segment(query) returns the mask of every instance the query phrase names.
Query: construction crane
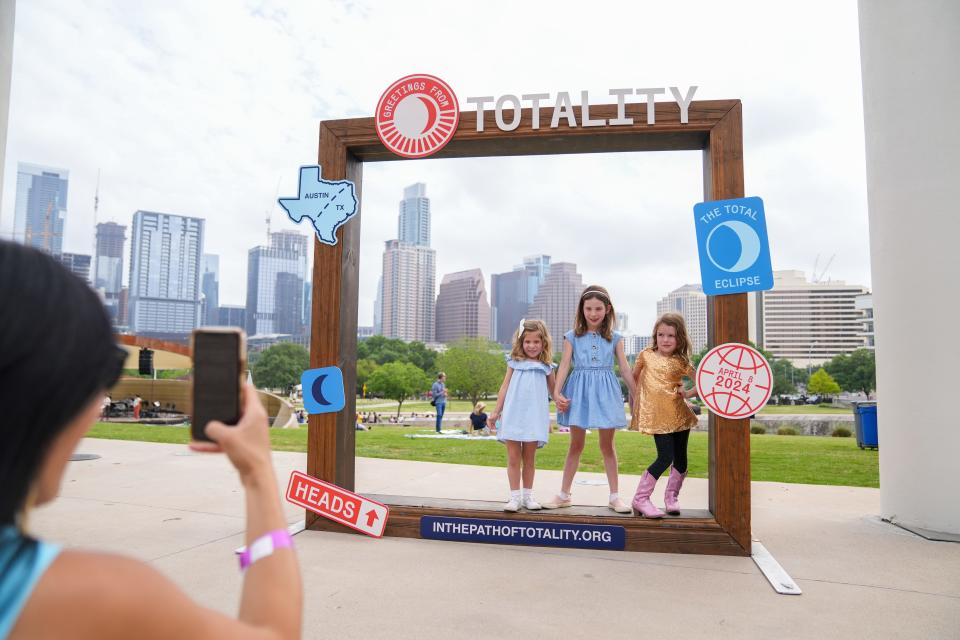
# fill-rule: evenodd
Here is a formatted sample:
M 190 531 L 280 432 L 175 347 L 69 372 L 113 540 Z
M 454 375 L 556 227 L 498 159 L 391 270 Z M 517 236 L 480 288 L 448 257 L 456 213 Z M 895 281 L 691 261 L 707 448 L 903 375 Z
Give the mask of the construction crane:
M 826 274 L 833 261 L 837 254 L 833 253 L 819 274 L 817 272 L 820 255 L 818 252 L 815 260 L 811 277 L 811 281 L 814 283 L 819 283 L 823 281 Z

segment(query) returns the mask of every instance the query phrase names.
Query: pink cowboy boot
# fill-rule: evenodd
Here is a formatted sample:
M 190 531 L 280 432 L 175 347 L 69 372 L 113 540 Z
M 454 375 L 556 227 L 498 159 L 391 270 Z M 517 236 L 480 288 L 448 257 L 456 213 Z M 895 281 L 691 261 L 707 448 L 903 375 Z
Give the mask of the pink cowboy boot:
M 667 482 L 664 494 L 665 508 L 667 514 L 674 515 L 680 515 L 681 511 L 678 501 L 678 495 L 686 476 L 686 472 L 682 474 L 678 473 L 675 468 L 671 468 L 671 472 Z
M 647 518 L 661 518 L 665 515 L 650 501 L 650 497 L 656 485 L 658 479 L 651 475 L 649 471 L 645 471 L 638 486 L 637 490 L 632 502 L 632 505 L 635 511 Z

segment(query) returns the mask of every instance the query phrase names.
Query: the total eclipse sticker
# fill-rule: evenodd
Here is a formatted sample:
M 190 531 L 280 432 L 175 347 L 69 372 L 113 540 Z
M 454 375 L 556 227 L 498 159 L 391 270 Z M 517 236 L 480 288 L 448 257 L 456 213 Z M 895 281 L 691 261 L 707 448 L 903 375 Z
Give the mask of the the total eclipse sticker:
M 414 74 L 397 80 L 383 94 L 378 103 L 375 118 L 377 135 L 385 146 L 398 155 L 409 158 L 421 158 L 431 155 L 447 144 L 453 136 L 459 123 L 459 105 L 456 97 L 449 85 L 437 77 L 424 74 Z

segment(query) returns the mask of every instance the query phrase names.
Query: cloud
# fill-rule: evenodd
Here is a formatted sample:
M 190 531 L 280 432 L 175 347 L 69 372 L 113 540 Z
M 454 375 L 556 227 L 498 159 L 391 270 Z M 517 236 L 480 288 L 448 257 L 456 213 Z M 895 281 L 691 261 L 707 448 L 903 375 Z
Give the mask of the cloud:
M 774 267 L 808 269 L 817 255 L 838 254 L 828 275 L 869 285 L 862 122 L 856 6 L 820 1 L 797 7 L 765 2 L 692 2 L 684 5 L 618 4 L 595 14 L 560 3 L 550 7 L 497 1 L 485 5 L 371 2 L 166 2 L 161 4 L 94 1 L 59 3 L 50 0 L 18 4 L 11 103 L 0 235 L 11 230 L 17 161 L 27 161 L 70 169 L 70 189 L 65 248 L 77 252 L 92 252 L 94 188 L 101 171 L 100 218 L 128 224 L 138 208 L 206 217 L 206 251 L 221 255 L 221 301 L 244 303 L 247 250 L 265 241 L 267 215 L 275 228 L 298 229 L 275 204 L 275 195 L 295 193 L 298 166 L 316 162 L 319 121 L 370 115 L 383 89 L 396 78 L 415 72 L 433 73 L 452 83 L 465 109 L 468 95 L 588 90 L 600 102 L 610 87 L 699 86 L 696 99 L 742 98 L 747 193 L 766 199 Z M 364 167 L 360 322 L 370 324 L 383 241 L 396 236 L 397 205 L 405 185 L 426 181 L 433 206 L 439 274 L 479 266 L 486 276 L 511 269 L 525 255 L 539 252 L 577 263 L 585 280 L 607 284 L 640 333 L 653 321 L 656 300 L 677 286 L 698 280 L 691 207 L 703 197 L 698 152 L 398 162 Z

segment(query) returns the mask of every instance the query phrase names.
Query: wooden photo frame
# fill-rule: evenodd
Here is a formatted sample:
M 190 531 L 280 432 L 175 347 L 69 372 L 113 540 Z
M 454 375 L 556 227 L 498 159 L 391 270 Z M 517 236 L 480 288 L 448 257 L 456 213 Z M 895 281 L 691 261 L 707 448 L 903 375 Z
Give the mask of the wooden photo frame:
M 708 440 L 709 510 L 685 511 L 681 517 L 656 520 L 618 515 L 605 508 L 578 507 L 555 511 L 504 513 L 499 503 L 376 495 L 370 498 L 391 506 L 386 536 L 420 537 L 420 517 L 435 516 L 620 525 L 626 528 L 626 550 L 750 556 L 751 550 L 749 419 L 730 420 L 710 414 Z M 679 106 L 672 102 L 656 103 L 656 123 L 647 125 L 647 104 L 627 104 L 627 115 L 634 117 L 632 125 L 592 127 L 532 127 L 532 109 L 521 109 L 520 126 L 510 132 L 496 127 L 493 110 L 485 112 L 483 131 L 476 131 L 476 112 L 461 112 L 458 129 L 448 144 L 430 158 L 451 158 L 650 151 L 703 150 L 704 201 L 743 198 L 742 107 L 739 99 L 690 102 L 687 122 L 682 124 Z M 315 240 L 310 367 L 340 366 L 348 399 L 342 412 L 309 416 L 307 474 L 353 491 L 355 484 L 355 403 L 357 325 L 361 216 L 359 210 L 354 219 L 338 231 L 339 243 L 330 247 Z M 325 121 L 320 124 L 319 157 L 323 180 L 353 180 L 362 207 L 362 169 L 365 162 L 405 161 L 380 143 L 373 117 Z M 708 344 L 748 341 L 748 314 L 746 294 L 708 297 Z M 308 511 L 305 518 L 308 529 L 346 532 L 350 530 Z M 617 105 L 589 105 L 592 118 L 617 118 Z M 540 108 L 539 123 L 550 123 L 551 108 Z M 577 122 L 581 121 L 580 107 L 575 107 Z

